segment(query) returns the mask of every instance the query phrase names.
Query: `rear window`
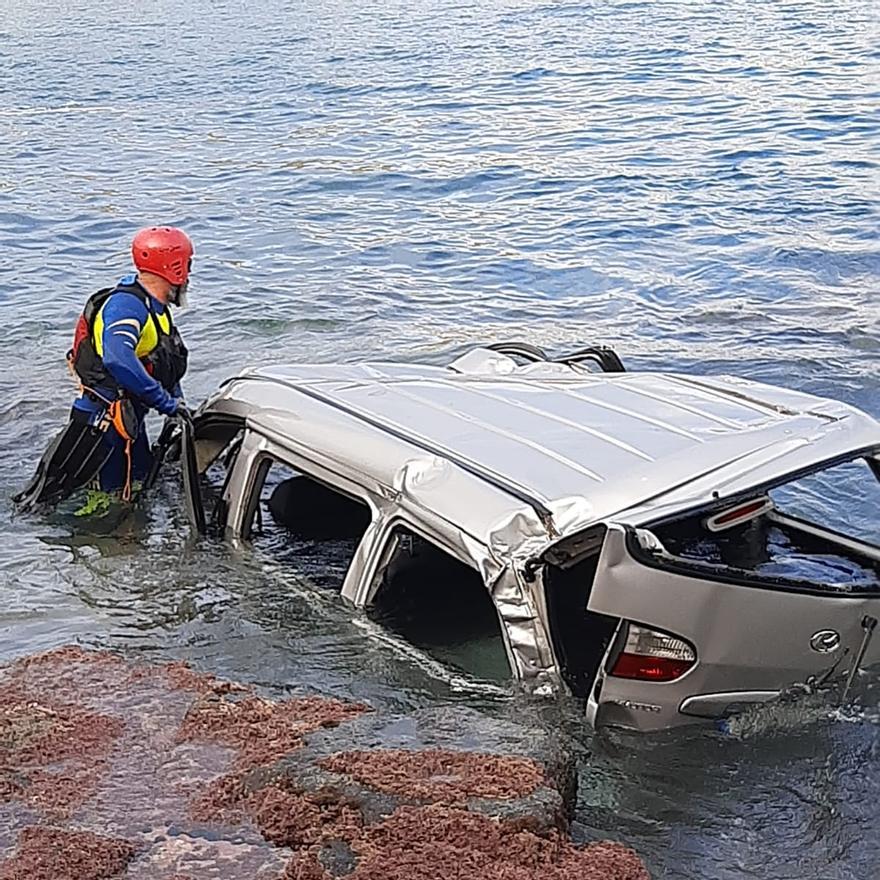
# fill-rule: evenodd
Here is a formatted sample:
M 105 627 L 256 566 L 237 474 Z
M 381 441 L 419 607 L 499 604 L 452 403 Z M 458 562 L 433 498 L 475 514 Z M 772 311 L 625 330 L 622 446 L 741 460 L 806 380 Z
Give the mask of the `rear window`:
M 838 465 L 778 487 L 769 493 L 779 510 L 875 545 L 880 543 L 880 483 L 864 459 L 860 459 Z
M 768 493 L 738 502 L 727 509 L 684 519 L 658 527 L 655 531 L 671 561 L 709 569 L 746 582 L 765 582 L 848 594 L 880 591 L 880 482 L 864 458 L 829 468 L 779 486 Z

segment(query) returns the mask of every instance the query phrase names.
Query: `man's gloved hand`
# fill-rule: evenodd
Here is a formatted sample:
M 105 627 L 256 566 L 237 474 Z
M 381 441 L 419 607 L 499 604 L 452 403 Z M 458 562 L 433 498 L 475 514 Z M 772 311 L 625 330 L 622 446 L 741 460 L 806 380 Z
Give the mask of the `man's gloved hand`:
M 192 414 L 181 397 L 176 400 L 176 406 L 172 415 L 176 417 L 191 423 L 193 419 Z

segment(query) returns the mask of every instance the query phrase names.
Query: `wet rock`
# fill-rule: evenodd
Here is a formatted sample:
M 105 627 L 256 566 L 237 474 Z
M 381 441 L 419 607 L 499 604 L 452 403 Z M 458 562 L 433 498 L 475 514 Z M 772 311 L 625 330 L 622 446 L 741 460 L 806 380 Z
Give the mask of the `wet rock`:
M 335 878 L 348 876 L 356 868 L 357 858 L 348 841 L 334 839 L 324 843 L 318 853 L 318 860 L 321 866 L 331 877 Z
M 53 697 L 36 700 L 25 696 L 29 692 L 17 683 L 0 684 L 0 801 L 18 799 L 56 819 L 66 817 L 94 792 L 101 767 L 125 726 L 121 719 L 64 703 Z
M 368 824 L 378 822 L 403 805 L 439 804 L 460 807 L 491 817 L 523 819 L 537 832 L 566 827 L 577 773 L 570 751 L 553 734 L 536 728 L 498 720 L 466 707 L 422 710 L 406 716 L 362 716 L 331 732 L 320 731 L 305 737 L 303 747 L 246 779 L 245 784 L 254 790 L 269 784 L 306 792 L 333 791 L 355 804 Z
M 187 717 L 205 700 L 256 698 L 252 690 L 190 670 L 185 664 L 135 664 L 110 654 L 67 647 L 0 666 L 0 865 L 11 858 L 35 828 L 104 833 L 109 827 L 138 851 L 126 870 L 126 880 L 169 880 L 176 875 L 227 880 L 278 880 L 291 854 L 272 846 L 249 821 L 240 827 L 199 825 L 189 813 L 192 801 L 206 786 L 229 773 L 238 750 L 209 741 L 180 740 L 179 733 Z M 317 708 L 310 702 L 300 720 L 300 730 L 317 721 Z
M 275 763 L 235 775 L 217 786 L 212 804 L 217 816 L 248 815 L 266 839 L 293 851 L 282 880 L 459 880 L 648 880 L 647 870 L 635 852 L 612 841 L 576 847 L 564 832 L 575 766 L 569 752 L 554 735 L 534 726 L 496 720 L 470 709 L 448 708 L 398 716 L 361 715 L 335 728 L 303 735 L 300 748 Z
M 187 714 L 177 736 L 180 741 L 212 741 L 232 748 L 238 751 L 237 768 L 244 769 L 263 766 L 300 747 L 303 734 L 319 728 L 331 728 L 368 710 L 367 706 L 318 697 L 307 697 L 280 702 L 268 700 L 248 693 L 230 693 L 214 689 L 202 696 Z
M 253 843 L 233 842 L 220 835 L 212 840 L 193 834 L 179 834 L 139 852 L 138 857 L 132 862 L 124 876 L 126 880 L 217 880 L 277 880 L 285 869 L 288 856 L 284 851 L 272 849 L 263 841 Z
M 647 873 L 636 855 L 616 843 L 574 846 L 563 831 L 573 792 L 574 764 L 563 742 L 534 718 L 501 721 L 465 707 L 425 710 L 408 715 L 381 716 L 362 706 L 314 696 L 277 701 L 178 664 L 145 665 L 73 648 L 51 652 L 0 668 L 0 880 L 102 880 L 125 873 L 126 880 L 336 880 L 601 880 L 645 880 Z M 119 839 L 96 835 L 110 828 Z
M 20 834 L 16 852 L 12 857 L 0 863 L 0 880 L 105 880 L 120 874 L 135 855 L 135 848 L 127 841 L 103 836 L 83 831 L 70 831 L 54 828 L 29 827 Z
M 0 702 L 0 750 L 8 752 L 19 751 L 29 743 L 48 732 L 58 721 L 58 714 L 48 707 L 32 701 L 7 701 Z
M 650 880 L 649 874 L 636 854 L 620 844 L 604 843 L 576 847 L 557 830 L 541 836 L 522 829 L 516 822 L 495 820 L 473 812 L 435 805 L 426 807 L 402 807 L 385 821 L 371 828 L 353 845 L 359 859 L 351 880 L 483 880 Z

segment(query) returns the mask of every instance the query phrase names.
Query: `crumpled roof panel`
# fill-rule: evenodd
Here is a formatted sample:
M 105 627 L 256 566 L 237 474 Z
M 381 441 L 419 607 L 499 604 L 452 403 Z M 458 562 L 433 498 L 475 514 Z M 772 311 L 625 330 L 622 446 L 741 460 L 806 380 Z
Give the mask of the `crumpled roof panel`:
M 880 446 L 880 423 L 846 404 L 731 377 L 699 377 L 659 373 L 587 373 L 557 364 L 505 365 L 503 372 L 464 372 L 426 365 L 377 363 L 354 365 L 294 365 L 266 368 L 232 379 L 207 407 L 238 399 L 258 423 L 261 411 L 270 416 L 273 432 L 297 435 L 308 420 L 324 421 L 319 442 L 336 456 L 345 456 L 355 442 L 362 447 L 352 454 L 374 479 L 388 483 L 405 463 L 406 440 L 454 462 L 461 462 L 528 492 L 560 515 L 565 532 L 626 510 L 634 510 L 668 493 L 677 493 L 683 504 L 694 504 L 695 494 L 682 489 L 690 485 L 704 494 L 715 479 L 730 493 L 755 484 L 757 474 L 768 480 L 865 447 Z M 498 523 L 479 523 L 479 509 L 460 512 L 483 535 Z M 455 498 L 440 498 L 448 484 L 439 482 L 437 504 L 454 510 Z M 344 444 L 334 442 L 334 432 L 344 422 Z M 497 518 L 497 503 L 485 507 Z

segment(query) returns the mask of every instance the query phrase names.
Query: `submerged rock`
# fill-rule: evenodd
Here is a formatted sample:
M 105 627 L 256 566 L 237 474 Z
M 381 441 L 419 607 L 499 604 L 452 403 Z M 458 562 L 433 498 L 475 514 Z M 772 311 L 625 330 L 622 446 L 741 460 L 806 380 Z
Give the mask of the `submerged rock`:
M 555 733 L 530 722 L 500 721 L 471 709 L 451 707 L 390 716 L 373 713 L 367 706 L 313 696 L 274 701 L 241 686 L 198 673 L 181 664 L 134 664 L 110 654 L 67 648 L 19 661 L 0 670 L 0 880 L 105 880 L 163 880 L 218 877 L 226 880 L 578 880 L 646 880 L 648 873 L 634 852 L 611 842 L 575 846 L 565 834 L 575 775 L 573 760 Z
M 336 791 L 356 805 L 368 823 L 378 821 L 404 805 L 440 804 L 463 808 L 489 816 L 525 820 L 537 832 L 566 828 L 573 799 L 576 769 L 570 752 L 546 731 L 488 717 L 474 709 L 448 707 L 395 716 L 365 715 L 332 732 L 321 731 L 307 736 L 302 747 L 248 781 L 254 789 L 269 783 L 307 791 Z

